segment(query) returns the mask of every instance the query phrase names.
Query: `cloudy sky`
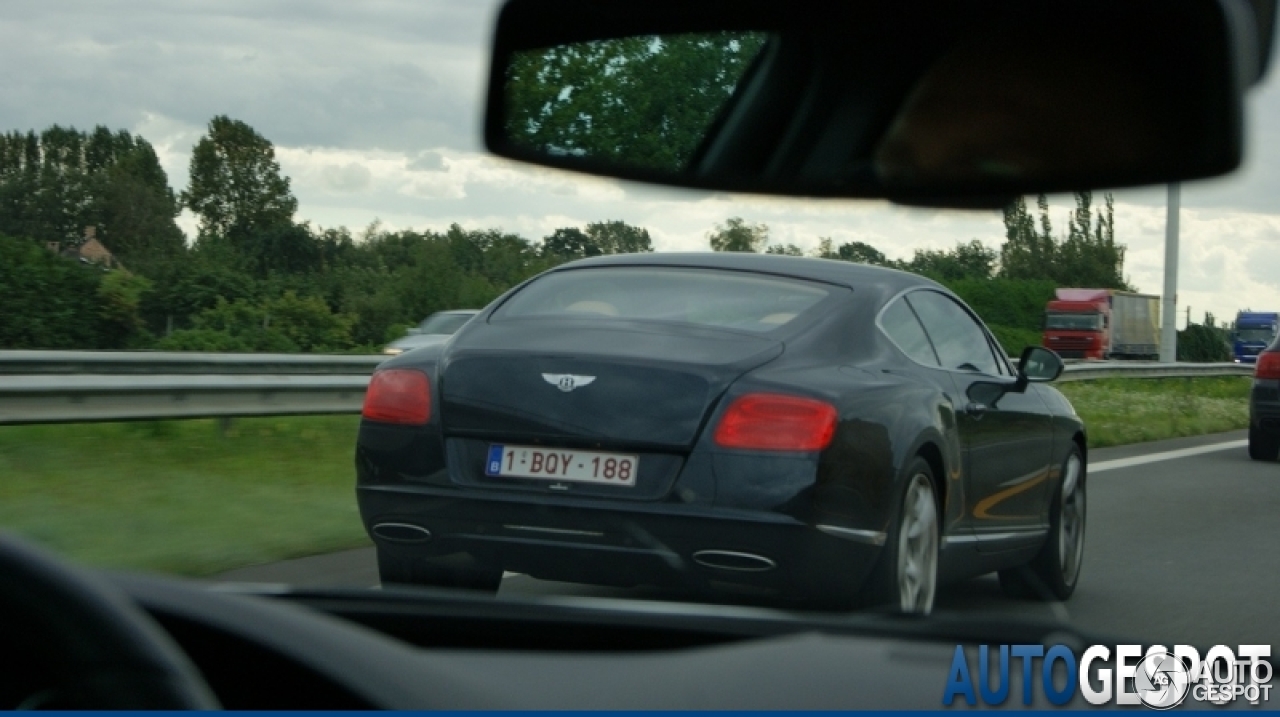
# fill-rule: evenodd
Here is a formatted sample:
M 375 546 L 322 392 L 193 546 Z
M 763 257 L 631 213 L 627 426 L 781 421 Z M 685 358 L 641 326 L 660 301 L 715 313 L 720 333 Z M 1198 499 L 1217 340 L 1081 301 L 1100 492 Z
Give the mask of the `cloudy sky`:
M 480 99 L 487 65 L 486 48 L 497 5 L 493 0 L 23 0 L 5 0 L 0 26 L 0 130 L 42 129 L 54 123 L 86 129 L 99 124 L 140 133 L 158 148 L 175 190 L 185 187 L 189 154 L 210 118 L 221 113 L 245 121 L 272 141 L 300 203 L 299 218 L 323 226 L 365 227 L 375 220 L 390 228 L 498 227 L 536 239 L 559 227 L 617 218 L 649 229 L 659 251 L 705 250 L 707 231 L 732 215 L 769 224 L 772 241 L 814 247 L 819 236 L 867 242 L 894 258 L 908 258 L 915 248 L 944 248 L 975 237 L 998 249 L 1003 229 L 997 213 L 910 210 L 876 202 L 778 200 L 658 189 L 521 166 L 486 156 L 480 143 Z M 1280 80 L 1274 75 L 1250 100 L 1250 157 L 1244 169 L 1229 179 L 1184 186 L 1179 303 L 1197 322 L 1206 310 L 1226 319 L 1242 308 L 1280 310 Z M 1162 291 L 1164 189 L 1117 192 L 1116 236 L 1129 247 L 1125 272 L 1142 292 Z M 1065 228 L 1071 197 L 1053 197 L 1055 226 Z

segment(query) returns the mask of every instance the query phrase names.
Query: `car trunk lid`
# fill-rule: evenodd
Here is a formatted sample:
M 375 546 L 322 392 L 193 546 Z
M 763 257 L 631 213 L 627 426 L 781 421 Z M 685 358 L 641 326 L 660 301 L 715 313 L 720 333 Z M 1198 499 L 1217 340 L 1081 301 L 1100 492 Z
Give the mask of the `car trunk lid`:
M 724 390 L 741 375 L 778 357 L 784 349 L 781 341 L 729 331 L 631 322 L 556 319 L 496 322 L 457 338 L 443 359 L 441 375 L 441 418 L 446 435 L 519 442 L 617 448 L 626 447 L 688 450 L 697 438 L 699 430 Z

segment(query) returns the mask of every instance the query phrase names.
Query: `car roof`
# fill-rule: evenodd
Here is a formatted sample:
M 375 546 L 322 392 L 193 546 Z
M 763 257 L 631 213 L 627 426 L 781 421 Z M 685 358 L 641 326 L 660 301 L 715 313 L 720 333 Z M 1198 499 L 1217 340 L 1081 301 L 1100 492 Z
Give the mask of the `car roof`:
M 562 265 L 553 271 L 609 266 L 655 266 L 721 269 L 757 272 L 818 281 L 853 288 L 873 288 L 893 294 L 906 289 L 919 286 L 942 288 L 939 284 L 922 276 L 894 269 L 839 260 L 739 252 L 671 252 L 667 253 L 640 253 L 609 255 L 579 260 Z

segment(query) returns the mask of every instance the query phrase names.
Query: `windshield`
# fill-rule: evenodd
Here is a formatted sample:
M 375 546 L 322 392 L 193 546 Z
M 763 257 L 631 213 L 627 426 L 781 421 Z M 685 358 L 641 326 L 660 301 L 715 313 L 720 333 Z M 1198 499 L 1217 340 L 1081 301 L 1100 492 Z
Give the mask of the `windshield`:
M 1275 336 L 1275 331 L 1270 328 L 1253 328 L 1251 329 L 1238 329 L 1236 335 L 1238 341 L 1248 343 L 1269 343 Z
M 551 596 L 746 605 L 843 614 L 902 609 L 954 618 L 965 628 L 1041 620 L 1152 644 L 1280 644 L 1277 624 L 1280 397 L 1232 359 L 1230 316 L 1280 305 L 1280 71 L 1248 98 L 1249 156 L 1239 174 L 1180 187 L 1181 258 L 1175 286 L 1163 276 L 1169 186 L 1014 197 L 1003 209 L 922 208 L 906 203 L 678 190 L 554 170 L 493 157 L 481 143 L 496 0 L 284 3 L 99 3 L 52 0 L 25 4 L 0 29 L 0 349 L 0 525 L 81 565 L 228 582 L 354 588 L 380 600 L 376 586 L 455 587 L 498 602 Z M 673 102 L 686 78 L 651 68 L 692 67 L 719 81 L 695 108 L 704 131 L 772 132 L 813 148 L 811 164 L 853 174 L 823 134 L 730 114 L 777 48 L 748 34 L 640 44 L 629 106 Z M 554 60 L 571 76 L 575 54 L 522 56 L 534 114 L 554 96 L 580 117 L 622 123 L 605 82 L 594 95 L 539 81 L 538 63 Z M 1105 340 L 1068 333 L 1103 329 L 1101 314 L 1046 311 L 1062 288 L 1115 297 Z M 1055 382 L 1014 382 L 1001 367 L 1037 347 L 1033 362 L 1066 367 Z M 891 115 L 864 112 L 853 95 L 826 110 L 866 133 L 891 125 Z M 678 162 L 738 145 L 641 146 L 636 161 Z M 454 337 L 419 350 L 382 353 L 414 327 Z M 627 133 L 595 126 L 594 141 L 625 161 Z M 561 142 L 566 115 L 548 113 L 532 142 Z M 851 49 L 849 77 L 878 77 L 873 59 Z M 768 166 L 768 156 L 718 157 L 722 166 Z M 473 309 L 493 310 L 492 319 L 458 330 Z M 1240 329 L 1240 341 L 1270 341 L 1270 330 Z M 909 93 L 894 74 L 884 93 Z
M 423 321 L 419 327 L 420 334 L 453 334 L 472 318 L 473 314 L 436 314 Z
M 1073 330 L 1100 330 L 1103 325 L 1103 316 L 1096 313 L 1047 313 L 1045 317 L 1045 329 Z
M 766 333 L 786 325 L 829 295 L 829 291 L 816 284 L 739 273 L 703 271 L 684 269 L 629 268 L 604 268 L 554 273 L 533 283 L 505 303 L 494 315 L 494 320 L 507 320 L 528 317 L 588 317 L 627 320 L 665 321 Z

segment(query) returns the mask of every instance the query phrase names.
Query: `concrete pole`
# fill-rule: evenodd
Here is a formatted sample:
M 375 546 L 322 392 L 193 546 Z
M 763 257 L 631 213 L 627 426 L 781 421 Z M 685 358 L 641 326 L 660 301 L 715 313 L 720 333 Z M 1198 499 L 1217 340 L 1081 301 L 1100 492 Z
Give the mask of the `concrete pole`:
M 1178 258 L 1180 185 L 1172 182 L 1168 187 L 1164 273 L 1164 289 L 1162 299 L 1162 321 L 1161 328 L 1160 361 L 1166 363 L 1176 362 L 1177 335 L 1176 331 Z

